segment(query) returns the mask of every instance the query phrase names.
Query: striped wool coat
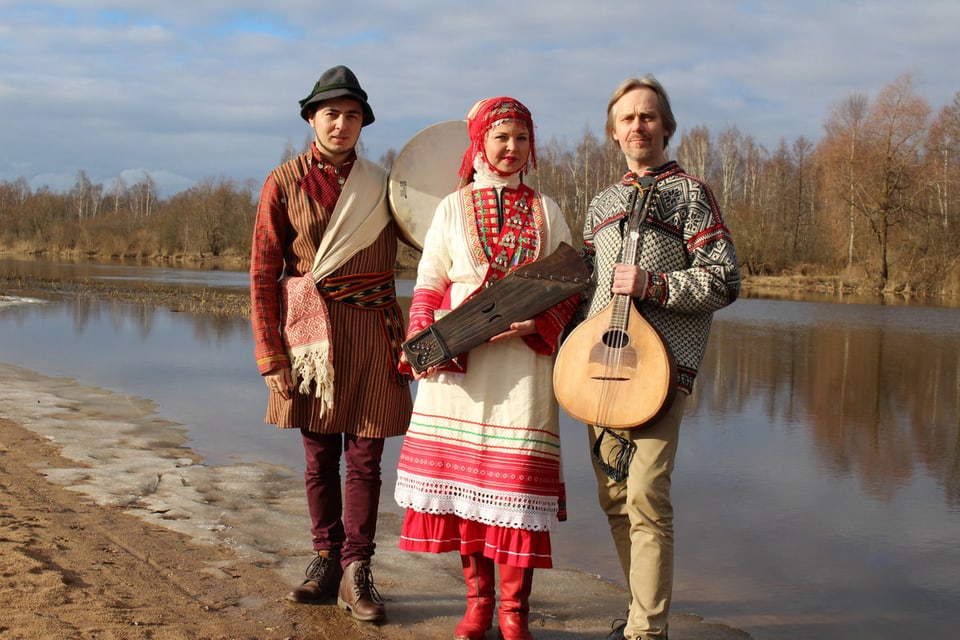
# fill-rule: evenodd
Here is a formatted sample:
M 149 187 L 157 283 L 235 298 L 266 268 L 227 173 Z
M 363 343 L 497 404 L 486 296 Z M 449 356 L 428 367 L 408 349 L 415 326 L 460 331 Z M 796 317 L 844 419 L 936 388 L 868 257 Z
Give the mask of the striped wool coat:
M 328 300 L 335 375 L 334 408 L 321 416 L 319 397 L 294 391 L 286 402 L 275 392 L 270 393 L 265 421 L 283 428 L 302 428 L 320 434 L 347 433 L 363 437 L 385 437 L 401 435 L 407 430 L 412 404 L 408 382 L 397 375 L 396 349 L 383 330 L 383 313 L 400 313 L 395 299 L 388 310 L 357 308 L 341 302 Z M 311 271 L 317 250 L 330 218 L 330 212 L 300 186 L 300 181 L 320 158 L 314 149 L 278 167 L 265 181 L 257 211 L 253 237 L 251 268 L 251 319 L 258 368 L 262 374 L 290 364 L 279 332 L 282 314 L 279 281 L 282 275 L 300 276 Z M 361 281 L 365 275 L 394 270 L 397 247 L 397 230 L 392 220 L 371 244 L 357 253 L 331 274 L 330 278 L 355 276 Z

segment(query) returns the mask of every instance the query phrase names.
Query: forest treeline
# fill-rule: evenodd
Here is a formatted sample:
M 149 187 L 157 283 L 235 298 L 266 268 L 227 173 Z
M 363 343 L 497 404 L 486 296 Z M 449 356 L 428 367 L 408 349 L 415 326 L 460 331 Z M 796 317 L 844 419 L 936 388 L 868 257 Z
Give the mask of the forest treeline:
M 679 131 L 668 150 L 689 173 L 704 178 L 712 187 L 734 237 L 745 276 L 803 276 L 830 279 L 859 289 L 936 296 L 960 296 L 960 91 L 938 112 L 916 94 L 912 76 L 904 73 L 872 97 L 856 92 L 832 104 L 823 119 L 824 137 L 816 142 L 801 136 L 769 150 L 735 125 L 714 133 L 701 125 Z M 93 184 L 81 169 L 73 188 L 65 193 L 31 188 L 25 178 L 0 183 L 0 248 L 13 252 L 109 259 L 192 261 L 224 257 L 246 262 L 261 176 L 243 181 L 211 177 L 184 191 L 161 200 L 149 173 L 138 183 Z M 527 178 L 534 187 L 553 197 L 564 211 L 577 242 L 589 201 L 599 190 L 619 178 L 626 167 L 616 145 L 586 130 L 573 145 L 554 136 L 537 142 L 538 169 Z M 389 169 L 397 152 L 391 149 L 378 160 Z M 414 265 L 416 253 L 402 252 L 402 268 Z M 297 153 L 289 142 L 281 161 Z

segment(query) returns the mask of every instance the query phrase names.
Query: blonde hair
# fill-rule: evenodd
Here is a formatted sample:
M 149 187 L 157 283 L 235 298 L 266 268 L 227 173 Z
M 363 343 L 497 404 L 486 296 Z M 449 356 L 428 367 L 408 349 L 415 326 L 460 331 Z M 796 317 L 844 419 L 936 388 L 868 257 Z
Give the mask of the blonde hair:
M 668 95 L 662 85 L 650 74 L 646 74 L 639 78 L 630 78 L 622 82 L 613 93 L 608 103 L 607 109 L 606 130 L 608 138 L 612 138 L 614 131 L 614 118 L 613 109 L 616 103 L 626 94 L 634 90 L 644 88 L 652 90 L 658 96 L 659 109 L 666 133 L 664 137 L 664 149 L 668 146 L 670 139 L 676 130 L 676 120 L 673 114 Z

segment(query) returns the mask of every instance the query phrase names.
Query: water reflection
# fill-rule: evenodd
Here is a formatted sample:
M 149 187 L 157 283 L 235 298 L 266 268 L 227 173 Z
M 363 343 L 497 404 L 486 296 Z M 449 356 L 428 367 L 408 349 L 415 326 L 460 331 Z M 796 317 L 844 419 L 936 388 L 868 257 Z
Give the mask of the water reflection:
M 755 316 L 746 322 L 718 321 L 711 339 L 711 349 L 700 376 L 695 402 L 710 401 L 710 413 L 738 413 L 747 402 L 761 402 L 772 425 L 780 423 L 784 429 L 807 428 L 823 470 L 839 475 L 856 474 L 867 494 L 886 501 L 917 472 L 928 473 L 942 490 L 944 503 L 955 510 L 960 502 L 960 312 L 951 309 L 854 306 L 745 301 L 739 312 Z
M 677 580 L 675 609 L 747 629 L 758 639 L 948 637 L 960 622 L 954 603 L 960 596 L 960 479 L 960 309 L 745 299 L 718 314 L 709 348 L 684 420 L 673 491 L 677 507 Z M 196 449 L 215 465 L 238 459 L 286 463 L 296 472 L 303 466 L 297 439 L 262 424 L 265 392 L 252 363 L 253 346 L 247 319 L 174 312 L 145 305 L 80 299 L 0 308 L 0 361 L 155 400 L 160 416 L 184 425 Z M 559 563 L 597 573 L 622 583 L 605 523 L 595 499 L 584 427 L 564 416 L 562 426 L 571 520 L 558 528 L 554 544 Z M 384 468 L 389 470 L 396 452 L 389 451 Z M 388 490 L 383 507 L 392 508 Z M 247 283 L 242 273 L 230 277 Z
M 247 272 L 226 270 L 213 267 L 201 270 L 172 267 L 146 267 L 140 264 L 124 262 L 108 263 L 92 262 L 81 260 L 69 262 L 57 262 L 40 259 L 30 260 L 0 257 L 0 269 L 6 276 L 37 278 L 43 280 L 71 279 L 76 280 L 116 280 L 154 283 L 158 284 L 201 285 L 209 287 L 246 288 L 249 282 Z

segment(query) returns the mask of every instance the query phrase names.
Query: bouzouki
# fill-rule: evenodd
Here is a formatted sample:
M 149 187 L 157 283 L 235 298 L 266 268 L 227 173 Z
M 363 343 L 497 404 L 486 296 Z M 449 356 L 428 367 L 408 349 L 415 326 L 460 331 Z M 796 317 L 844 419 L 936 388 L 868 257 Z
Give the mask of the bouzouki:
M 612 300 L 599 312 L 582 323 L 569 335 L 558 352 L 553 380 L 555 394 L 561 407 L 574 419 L 589 424 L 616 429 L 640 427 L 656 419 L 670 406 L 676 389 L 677 376 L 674 357 L 657 330 L 640 314 L 629 294 L 614 294 Z M 621 262 L 631 264 L 636 263 L 640 234 L 640 225 L 653 201 L 654 178 L 642 175 L 634 185 L 637 189 L 632 193 Z M 642 194 L 642 200 L 637 210 L 637 196 Z

